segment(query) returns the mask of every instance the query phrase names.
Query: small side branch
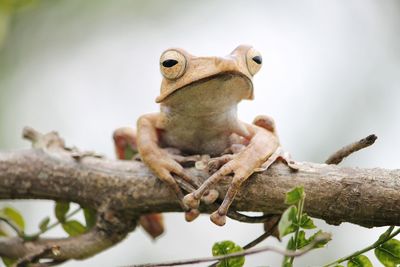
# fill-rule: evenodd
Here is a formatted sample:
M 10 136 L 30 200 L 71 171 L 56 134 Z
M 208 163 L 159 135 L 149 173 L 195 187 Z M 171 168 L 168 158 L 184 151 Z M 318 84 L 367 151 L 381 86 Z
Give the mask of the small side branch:
M 376 135 L 372 134 L 356 142 L 350 144 L 344 147 L 337 151 L 328 158 L 325 162 L 327 164 L 333 164 L 337 165 L 338 164 L 345 158 L 355 152 L 372 145 L 376 141 L 377 137 Z
M 330 234 L 322 234 L 317 236 L 313 241 L 302 249 L 295 251 L 289 251 L 280 249 L 275 247 L 267 246 L 255 249 L 249 249 L 239 252 L 229 254 L 221 256 L 211 257 L 207 257 L 194 259 L 166 262 L 159 263 L 153 264 L 147 264 L 127 266 L 125 267 L 150 267 L 173 266 L 177 266 L 182 265 L 203 263 L 205 262 L 220 261 L 226 259 L 242 256 L 250 255 L 269 251 L 277 253 L 285 256 L 294 257 L 298 257 L 307 253 L 317 245 L 327 241 L 331 238 Z
M 4 239 L 0 241 L 0 256 L 16 259 L 22 259 L 21 263 L 34 261 L 40 259 L 53 259 L 59 261 L 71 259 L 82 259 L 87 258 L 98 253 L 120 241 L 127 235 L 131 229 L 127 230 L 125 234 L 108 234 L 102 230 L 95 228 L 87 233 L 74 237 L 54 239 L 40 239 L 33 241 L 25 241 L 21 238 L 17 237 Z

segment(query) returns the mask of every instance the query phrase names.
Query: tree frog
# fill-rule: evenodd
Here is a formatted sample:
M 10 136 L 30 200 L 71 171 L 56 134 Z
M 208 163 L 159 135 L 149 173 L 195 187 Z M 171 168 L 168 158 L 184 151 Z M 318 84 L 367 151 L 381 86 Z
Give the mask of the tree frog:
M 262 66 L 262 58 L 259 52 L 250 46 L 240 45 L 225 57 L 200 57 L 194 56 L 182 49 L 174 48 L 166 50 L 160 57 L 160 69 L 163 76 L 160 95 L 156 98 L 156 102 L 160 104 L 160 112 L 141 116 L 138 120 L 136 141 L 139 154 L 146 165 L 164 182 L 175 192 L 183 208 L 187 213 L 187 219 L 192 221 L 198 214 L 197 209 L 202 197 L 209 192 L 216 183 L 230 174 L 233 178 L 225 197 L 218 210 L 211 214 L 210 218 L 216 225 L 224 225 L 229 207 L 234 199 L 243 182 L 251 176 L 255 171 L 268 168 L 277 158 L 286 158 L 282 152 L 272 119 L 265 116 L 257 117 L 252 125 L 239 120 L 237 114 L 238 103 L 245 99 L 253 99 L 254 95 L 252 79 Z M 176 175 L 190 184 L 192 181 L 191 177 L 174 157 L 167 148 L 177 149 L 181 155 L 202 155 L 206 154 L 216 158 L 210 161 L 217 167 L 207 180 L 194 191 L 185 196 L 176 180 Z

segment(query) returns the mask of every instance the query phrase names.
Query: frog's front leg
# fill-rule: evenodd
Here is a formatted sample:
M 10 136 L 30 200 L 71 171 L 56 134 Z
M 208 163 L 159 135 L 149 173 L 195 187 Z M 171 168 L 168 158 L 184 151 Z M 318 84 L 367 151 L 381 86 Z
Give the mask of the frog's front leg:
M 193 209 L 198 207 L 201 196 L 215 184 L 226 176 L 229 175 L 233 175 L 232 181 L 223 202 L 216 212 L 211 215 L 211 220 L 218 225 L 224 225 L 225 223 L 227 212 L 242 184 L 251 174 L 271 157 L 275 159 L 278 157 L 275 152 L 279 147 L 279 142 L 277 137 L 274 132 L 264 129 L 255 125 L 244 124 L 250 135 L 244 137 L 249 140 L 249 144 L 216 172 L 207 179 L 198 190 L 184 197 L 184 203 Z M 269 164 L 274 163 L 271 160 Z
M 189 221 L 197 217 L 198 213 L 197 209 L 191 210 L 182 202 L 184 195 L 173 175 L 177 175 L 189 184 L 193 185 L 193 182 L 191 178 L 180 164 L 172 158 L 170 154 L 159 146 L 159 132 L 163 130 L 159 126 L 161 118 L 159 113 L 142 115 L 137 122 L 137 145 L 139 153 L 144 163 L 164 182 L 171 188 L 176 195 L 183 209 L 188 212 L 186 216 Z

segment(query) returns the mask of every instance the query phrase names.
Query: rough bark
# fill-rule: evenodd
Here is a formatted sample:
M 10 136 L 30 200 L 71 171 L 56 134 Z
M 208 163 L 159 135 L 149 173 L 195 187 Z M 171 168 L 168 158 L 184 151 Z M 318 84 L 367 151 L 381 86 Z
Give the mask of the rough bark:
M 96 239 L 101 241 L 94 244 L 88 244 L 87 253 L 69 251 L 71 239 L 45 240 L 41 239 L 30 243 L 17 238 L 0 241 L 0 256 L 21 257 L 40 252 L 37 248 L 41 246 L 59 246 L 61 253 L 57 255 L 46 255 L 46 258 L 61 260 L 88 257 L 122 240 L 125 235 L 134 229 L 136 220 L 140 214 L 155 212 L 178 212 L 182 211 L 173 193 L 149 171 L 147 167 L 140 162 L 102 159 L 65 150 L 63 144 L 51 146 L 48 141 L 45 146 L 36 140 L 36 148 L 20 151 L 0 152 L 0 199 L 48 199 L 74 202 L 99 210 L 97 226 L 86 234 L 76 238 L 89 243 Z M 298 163 L 300 170 L 296 172 L 291 171 L 285 164 L 277 163 L 263 173 L 255 174 L 244 184 L 231 209 L 238 211 L 257 211 L 269 214 L 279 214 L 285 210 L 284 198 L 286 192 L 296 186 L 303 185 L 306 193 L 305 212 L 313 217 L 322 219 L 332 224 L 348 222 L 368 227 L 390 225 L 400 225 L 400 170 L 347 168 L 331 165 L 302 162 Z M 197 183 L 201 183 L 208 175 L 202 171 L 191 167 L 190 172 Z M 216 188 L 223 197 L 230 181 L 228 177 L 222 184 L 218 184 Z M 205 213 L 215 210 L 215 205 L 208 206 L 202 205 L 199 209 Z

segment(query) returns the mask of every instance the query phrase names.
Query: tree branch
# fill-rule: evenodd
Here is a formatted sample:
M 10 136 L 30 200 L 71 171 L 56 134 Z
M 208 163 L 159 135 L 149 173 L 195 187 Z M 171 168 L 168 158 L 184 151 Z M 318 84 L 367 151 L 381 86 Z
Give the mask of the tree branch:
M 84 157 L 76 158 L 76 149 L 66 149 L 63 142 L 56 133 L 32 137 L 32 132 L 28 132 L 37 148 L 27 150 L 4 152 L 0 152 L 0 199 L 49 199 L 75 202 L 99 211 L 97 226 L 89 232 L 80 236 L 64 239 L 41 239 L 30 242 L 24 242 L 19 238 L 0 240 L 0 256 L 16 257 L 20 258 L 36 251 L 30 251 L 28 247 L 43 250 L 43 245 L 60 247 L 60 255 L 49 255 L 50 258 L 59 260 L 88 257 L 118 242 L 134 229 L 136 220 L 141 214 L 159 212 L 177 212 L 182 211 L 173 193 L 158 179 L 153 175 L 143 163 L 135 161 L 110 160 L 91 156 L 83 153 Z M 390 225 L 400 225 L 400 170 L 347 168 L 330 165 L 303 162 L 298 164 L 299 172 L 293 172 L 284 164 L 276 163 L 267 171 L 252 176 L 243 186 L 232 206 L 231 210 L 244 211 L 257 211 L 269 214 L 281 214 L 285 209 L 284 198 L 286 192 L 296 186 L 303 185 L 308 197 L 304 209 L 310 216 L 322 219 L 332 224 L 348 222 L 368 227 Z M 209 175 L 203 171 L 191 168 L 187 169 L 197 184 L 202 183 Z M 215 187 L 223 198 L 230 182 L 228 178 Z M 90 253 L 73 252 L 72 245 L 78 243 L 86 245 Z M 215 209 L 215 205 L 200 205 L 200 212 L 209 213 Z
M 330 156 L 325 162 L 327 164 L 338 164 L 345 158 L 351 154 L 369 146 L 371 146 L 376 141 L 377 137 L 376 135 L 372 134 L 365 138 L 345 146 L 340 149 Z

